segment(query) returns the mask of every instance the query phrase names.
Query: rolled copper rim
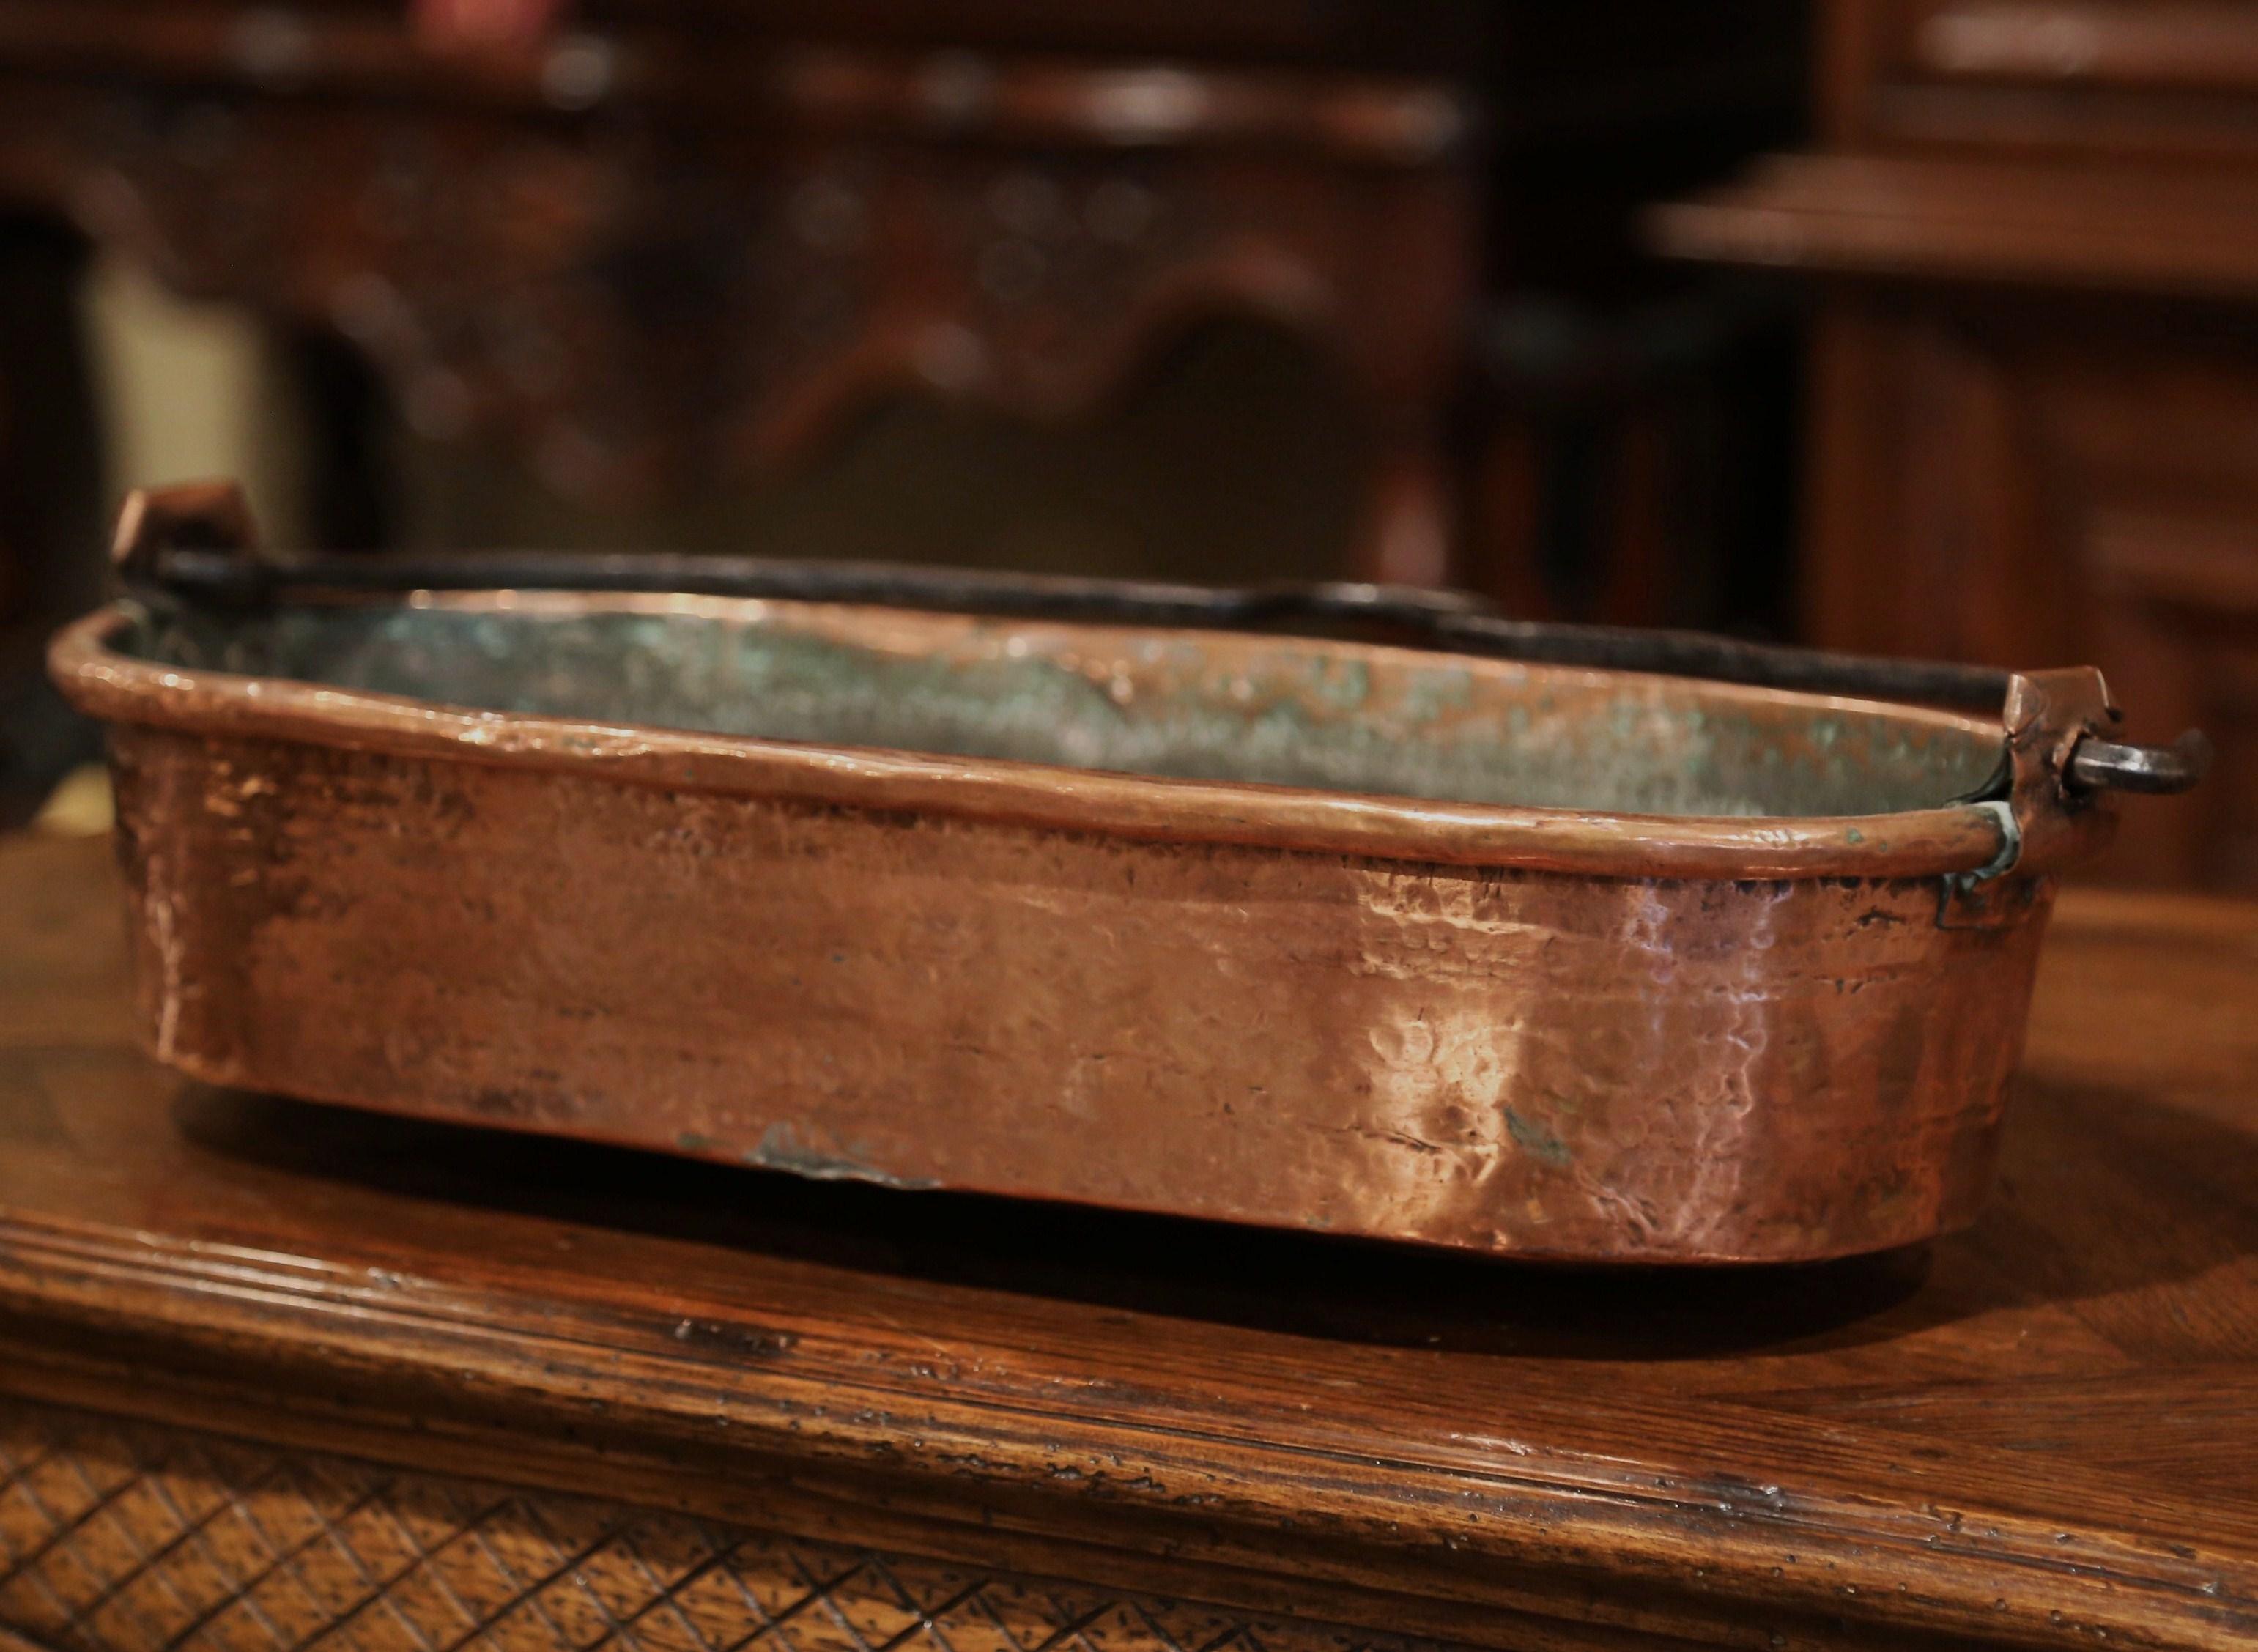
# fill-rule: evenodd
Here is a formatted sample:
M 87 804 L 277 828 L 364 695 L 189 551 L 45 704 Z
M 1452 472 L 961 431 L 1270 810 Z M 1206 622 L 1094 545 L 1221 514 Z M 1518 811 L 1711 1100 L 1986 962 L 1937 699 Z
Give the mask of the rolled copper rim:
M 1616 877 L 1714 880 L 1925 877 L 1981 872 L 1999 863 L 2010 840 L 1998 805 L 1972 804 L 1856 816 L 1686 817 L 1453 803 L 1260 783 L 1177 779 L 994 759 L 803 743 L 452 707 L 401 696 L 146 663 L 110 646 L 131 616 L 116 605 L 69 625 L 51 644 L 50 670 L 74 705 L 90 717 L 209 735 L 280 740 L 407 757 L 576 774 L 624 784 L 992 821 L 1140 840 L 1239 844 L 1390 861 Z M 1807 704 L 1812 710 L 1875 710 L 2003 738 L 1997 726 L 1948 713 L 1775 691 L 1743 690 L 1753 697 Z M 729 611 L 749 606 L 735 599 L 674 599 Z M 2048 870 L 2026 852 L 2018 870 Z M 1339 644 L 1346 652 L 1381 652 L 1367 645 Z

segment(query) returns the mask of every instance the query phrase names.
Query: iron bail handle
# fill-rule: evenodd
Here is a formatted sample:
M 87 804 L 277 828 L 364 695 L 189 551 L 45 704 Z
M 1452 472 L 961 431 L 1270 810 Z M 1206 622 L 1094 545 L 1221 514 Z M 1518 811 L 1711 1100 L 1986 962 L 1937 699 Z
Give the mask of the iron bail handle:
M 1701 633 L 1510 620 L 1472 593 L 1355 583 L 1279 583 L 1232 588 L 859 563 L 802 562 L 749 557 L 474 551 L 441 555 L 262 553 L 244 496 L 233 482 L 212 481 L 136 491 L 124 501 L 110 557 L 126 590 L 234 608 L 257 607 L 309 593 L 387 594 L 421 590 L 508 589 L 682 592 L 880 605 L 1036 619 L 1284 631 L 1351 624 L 1386 626 L 1408 645 L 1537 663 L 1646 672 L 1828 695 L 1933 703 L 1997 713 L 2006 698 L 2012 674 L 1997 668 L 1913 659 L 1886 659 L 1751 642 Z M 2211 759 L 2209 741 L 2191 729 L 2169 748 L 2122 743 L 2089 734 L 2064 763 L 2063 784 L 2073 792 L 2180 793 L 2199 783 Z
M 2065 780 L 2072 789 L 2084 791 L 2112 791 L 2146 795 L 2175 795 L 2191 791 L 2206 775 L 2212 755 L 2212 745 L 2200 730 L 2189 729 L 2169 747 L 2119 742 L 2091 735 L 2080 741 L 2073 750 L 2065 769 Z

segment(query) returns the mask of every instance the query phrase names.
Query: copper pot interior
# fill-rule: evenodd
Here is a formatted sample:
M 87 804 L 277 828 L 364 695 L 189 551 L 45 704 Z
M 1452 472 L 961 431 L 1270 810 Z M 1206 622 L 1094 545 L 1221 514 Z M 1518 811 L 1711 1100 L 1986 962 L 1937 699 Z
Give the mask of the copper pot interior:
M 1934 808 L 1978 792 L 2000 769 L 1999 726 L 1903 706 L 1803 697 L 1637 673 L 1527 665 L 1345 642 L 998 620 L 764 599 L 486 593 L 298 605 L 252 615 L 145 613 L 111 642 L 119 653 L 157 665 L 286 679 L 480 711 L 713 734 L 1009 760 L 1078 769 L 1453 802 L 1683 817 L 1847 816 Z

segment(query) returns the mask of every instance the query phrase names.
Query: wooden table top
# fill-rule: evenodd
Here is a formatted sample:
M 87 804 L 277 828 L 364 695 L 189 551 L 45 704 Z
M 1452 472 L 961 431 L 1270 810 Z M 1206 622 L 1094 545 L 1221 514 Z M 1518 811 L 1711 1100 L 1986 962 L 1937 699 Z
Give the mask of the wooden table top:
M 1921 1253 L 1798 1270 L 1615 1273 L 1493 1265 L 1301 1237 L 793 1180 L 203 1089 L 167 1074 L 130 1046 L 117 905 L 103 844 L 21 839 L 0 845 L 0 1392 L 152 1415 L 178 1412 L 246 1435 L 565 1486 L 601 1478 L 610 1493 L 965 1555 L 1482 1645 L 1618 1645 L 1651 1633 L 1755 1646 L 1968 1638 L 2084 1646 L 2243 1644 L 2258 1636 L 2258 906 L 2072 892 L 2050 939 L 1999 1195 L 1976 1229 Z

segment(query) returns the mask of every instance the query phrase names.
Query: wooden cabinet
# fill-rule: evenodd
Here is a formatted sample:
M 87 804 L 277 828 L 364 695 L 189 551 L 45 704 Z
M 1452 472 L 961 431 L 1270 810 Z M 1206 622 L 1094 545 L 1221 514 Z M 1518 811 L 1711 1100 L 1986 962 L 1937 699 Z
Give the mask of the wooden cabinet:
M 1657 233 L 1672 252 L 1789 272 L 1817 286 L 1800 613 L 1813 642 L 2024 664 L 2099 663 L 2142 734 L 2167 738 L 2191 722 L 2206 727 L 2220 747 L 2219 775 L 2205 791 L 2130 819 L 2105 871 L 2120 879 L 2258 888 L 2258 786 L 2237 779 L 2258 766 L 2258 11 L 2241 4 L 1841 3 L 1828 11 L 1823 149 L 1765 161 L 1741 182 L 1657 215 Z
M 1811 632 L 1841 647 L 2007 662 L 2099 662 L 2138 736 L 2166 741 L 2189 725 L 2211 731 L 2221 755 L 2215 782 L 2191 797 L 2128 812 L 2108 869 L 2142 881 L 2258 884 L 2258 798 L 2235 784 L 2258 763 L 2258 347 L 2191 321 L 2169 337 L 2081 305 L 1963 306 L 1946 311 L 1862 293 L 1831 305 L 1815 340 L 1821 468 L 1814 480 L 1804 612 Z

